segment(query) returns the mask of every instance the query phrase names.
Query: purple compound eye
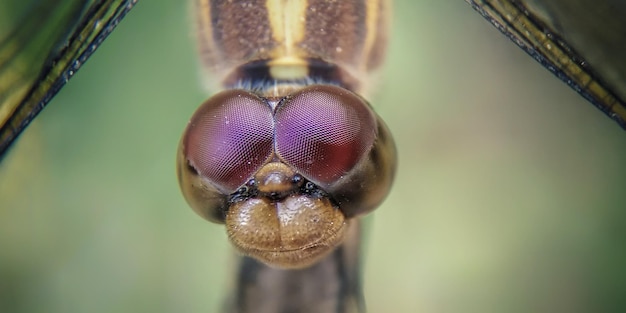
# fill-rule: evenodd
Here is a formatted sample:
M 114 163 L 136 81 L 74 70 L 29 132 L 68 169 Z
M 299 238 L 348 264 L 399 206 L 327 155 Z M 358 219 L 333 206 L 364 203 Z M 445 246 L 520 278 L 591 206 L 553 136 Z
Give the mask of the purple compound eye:
M 183 149 L 187 160 L 201 175 L 213 183 L 218 189 L 226 194 L 232 193 L 240 186 L 250 179 L 255 172 L 268 160 L 272 153 L 273 147 L 273 133 L 274 125 L 271 108 L 264 100 L 249 92 L 241 90 L 229 90 L 217 94 L 201 105 L 192 117 L 183 138 Z
M 349 172 L 363 157 L 371 148 L 374 142 L 377 130 L 375 116 L 364 100 L 355 94 L 339 87 L 325 85 L 307 87 L 287 98 L 280 104 L 275 114 L 276 128 L 275 147 L 277 153 L 283 160 L 309 179 L 319 184 L 328 185 L 333 183 Z

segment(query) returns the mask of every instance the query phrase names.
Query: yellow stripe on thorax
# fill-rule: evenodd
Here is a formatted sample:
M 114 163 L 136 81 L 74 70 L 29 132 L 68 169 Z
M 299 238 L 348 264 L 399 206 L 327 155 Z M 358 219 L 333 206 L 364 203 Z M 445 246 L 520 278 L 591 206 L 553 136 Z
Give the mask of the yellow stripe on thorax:
M 305 21 L 306 23 L 306 12 L 308 5 L 308 1 L 304 0 L 267 0 L 266 5 L 272 31 L 272 37 L 279 45 L 272 53 L 273 58 L 269 63 L 270 68 L 269 71 L 273 78 L 278 79 L 297 79 L 306 77 L 308 73 L 307 61 L 303 57 L 302 52 L 297 48 L 297 44 L 303 40 L 306 32 Z
M 368 58 L 372 50 L 376 44 L 376 40 L 378 33 L 381 30 L 378 29 L 381 16 L 380 5 L 382 5 L 381 0 L 369 0 L 366 5 L 366 35 L 363 47 L 363 57 L 365 61 Z M 361 66 L 366 66 L 367 62 L 363 61 Z

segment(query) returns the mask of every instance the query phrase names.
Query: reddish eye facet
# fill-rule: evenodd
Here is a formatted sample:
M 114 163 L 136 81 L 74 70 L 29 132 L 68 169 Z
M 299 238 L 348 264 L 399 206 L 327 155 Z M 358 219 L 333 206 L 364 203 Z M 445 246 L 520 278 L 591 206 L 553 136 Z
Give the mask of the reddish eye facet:
M 241 90 L 227 90 L 216 95 L 201 105 L 192 117 L 183 138 L 183 149 L 189 164 L 197 170 L 199 174 L 209 180 L 219 189 L 226 194 L 232 193 L 249 179 L 271 156 L 273 148 L 274 124 L 271 109 L 263 99 L 249 92 Z
M 320 184 L 328 185 L 333 183 L 351 170 L 371 148 L 375 139 L 377 130 L 375 117 L 364 100 L 351 92 L 338 87 L 324 85 L 307 87 L 280 102 L 275 114 L 276 131 L 275 138 L 275 149 L 280 158 L 310 180 Z

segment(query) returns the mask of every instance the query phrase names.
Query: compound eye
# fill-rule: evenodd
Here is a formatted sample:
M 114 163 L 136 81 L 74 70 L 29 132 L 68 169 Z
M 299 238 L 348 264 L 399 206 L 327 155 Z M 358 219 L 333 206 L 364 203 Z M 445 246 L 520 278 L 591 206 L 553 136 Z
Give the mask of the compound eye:
M 188 164 L 224 194 L 230 194 L 250 179 L 253 175 L 271 157 L 273 146 L 273 133 L 274 125 L 271 108 L 263 99 L 249 92 L 242 90 L 227 90 L 212 97 L 200 106 L 191 119 L 183 136 L 183 151 Z
M 310 180 L 322 185 L 329 185 L 337 181 L 351 170 L 370 150 L 375 140 L 377 129 L 375 116 L 365 101 L 354 93 L 339 87 L 325 85 L 307 87 L 295 93 L 281 102 L 275 113 L 276 132 L 275 143 L 276 152 L 280 158 Z

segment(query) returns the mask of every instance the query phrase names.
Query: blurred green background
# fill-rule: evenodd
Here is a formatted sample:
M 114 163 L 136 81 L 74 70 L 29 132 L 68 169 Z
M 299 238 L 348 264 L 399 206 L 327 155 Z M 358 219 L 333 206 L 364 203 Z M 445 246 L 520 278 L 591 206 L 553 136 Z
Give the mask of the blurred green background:
M 626 311 L 626 134 L 615 124 L 518 49 L 462 1 L 408 0 L 395 2 L 392 40 L 383 80 L 372 102 L 394 132 L 400 155 L 400 168 L 393 192 L 370 221 L 364 275 L 369 312 L 620 312 Z M 177 1 L 141 1 L 98 51 L 26 131 L 0 166 L 0 312 L 216 312 L 232 284 L 235 259 L 222 227 L 205 222 L 188 208 L 178 189 L 175 172 L 175 156 L 179 137 L 194 109 L 207 97 L 200 83 L 188 5 Z

